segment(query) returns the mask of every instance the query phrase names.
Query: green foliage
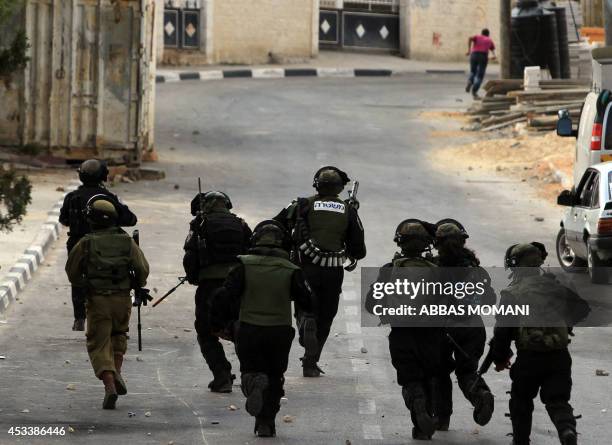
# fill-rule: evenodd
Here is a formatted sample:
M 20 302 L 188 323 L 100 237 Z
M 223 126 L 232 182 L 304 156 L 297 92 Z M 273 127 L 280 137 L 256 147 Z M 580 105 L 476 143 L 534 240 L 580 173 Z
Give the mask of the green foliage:
M 26 55 L 29 46 L 27 37 L 24 30 L 18 30 L 10 43 L 6 42 L 0 41 L 0 77 L 9 77 L 13 72 L 24 69 L 29 59 Z M 14 16 L 18 8 L 23 4 L 23 0 L 0 0 L 0 26 L 5 26 Z
M 24 31 L 19 31 L 8 48 L 0 49 L 0 76 L 7 76 L 16 71 L 22 69 L 24 69 L 29 59 L 26 55 L 27 50 L 30 46 L 28 43 L 26 35 Z
M 20 223 L 26 212 L 27 205 L 31 203 L 31 191 L 32 187 L 30 181 L 25 177 L 18 177 L 14 170 L 0 167 L 0 231 L 11 231 L 15 223 Z
M 4 22 L 19 6 L 23 4 L 23 0 L 0 0 L 0 24 Z

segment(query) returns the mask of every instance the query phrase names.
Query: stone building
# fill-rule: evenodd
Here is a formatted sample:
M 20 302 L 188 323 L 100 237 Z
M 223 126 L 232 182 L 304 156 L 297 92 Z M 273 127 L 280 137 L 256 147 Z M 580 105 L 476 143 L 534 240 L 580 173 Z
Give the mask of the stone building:
M 422 60 L 447 61 L 464 61 L 468 37 L 477 33 L 484 27 L 488 27 L 494 40 L 499 38 L 499 0 L 155 0 L 158 4 L 158 62 L 173 65 L 231 64 L 255 64 L 300 61 L 317 56 L 319 47 L 329 49 L 386 51 L 400 53 L 406 57 Z

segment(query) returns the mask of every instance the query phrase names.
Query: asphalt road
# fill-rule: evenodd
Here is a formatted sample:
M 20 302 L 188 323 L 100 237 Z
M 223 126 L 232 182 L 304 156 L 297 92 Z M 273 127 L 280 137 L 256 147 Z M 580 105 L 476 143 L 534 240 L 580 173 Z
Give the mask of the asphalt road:
M 465 107 L 461 76 L 416 75 L 389 79 L 320 79 L 238 80 L 205 83 L 189 82 L 158 85 L 156 142 L 167 177 L 165 181 L 118 186 L 116 190 L 138 214 L 142 246 L 153 267 L 149 285 L 157 296 L 173 285 L 181 271 L 182 245 L 189 221 L 189 201 L 197 190 L 198 175 L 207 189 L 220 188 L 231 195 L 236 211 L 253 226 L 261 219 L 272 216 L 295 197 L 311 193 L 312 173 L 322 165 L 335 163 L 361 182 L 360 201 L 369 254 L 362 266 L 377 266 L 387 261 L 396 250 L 392 240 L 396 224 L 409 216 L 433 221 L 452 216 L 463 222 L 471 235 L 469 242 L 485 264 L 501 266 L 505 248 L 520 241 L 544 240 L 552 253 L 560 211 L 539 200 L 525 184 L 501 178 L 458 175 L 449 166 L 432 166 L 426 156 L 446 141 L 430 137 L 430 131 L 452 125 L 418 118 L 420 110 Z M 56 244 L 45 265 L 0 326 L 0 376 L 0 444 L 35 443 L 225 444 L 274 442 L 252 437 L 253 422 L 243 409 L 244 399 L 237 386 L 231 395 L 209 394 L 206 386 L 211 377 L 198 350 L 193 329 L 193 287 L 184 286 L 158 308 L 143 308 L 144 352 L 136 352 L 135 319 L 124 373 L 130 392 L 112 413 L 100 409 L 102 389 L 89 367 L 82 334 L 72 332 L 69 290 L 63 270 L 66 255 L 62 240 Z M 287 396 L 278 419 L 278 444 L 410 443 L 410 422 L 390 363 L 385 328 L 360 328 L 359 273 L 347 274 L 340 311 L 321 363 L 327 374 L 316 380 L 302 378 L 299 366 L 300 347 L 295 343 L 286 377 Z M 612 428 L 611 377 L 595 377 L 595 369 L 612 370 L 612 331 L 608 329 L 580 329 L 571 346 L 574 357 L 574 401 L 583 444 L 608 444 Z M 506 418 L 509 383 L 508 375 L 493 373 L 486 377 L 496 394 L 496 412 L 490 425 L 482 429 L 473 423 L 471 406 L 456 392 L 451 432 L 435 434 L 435 442 L 447 444 L 508 444 L 511 422 Z M 8 435 L 9 426 L 52 425 L 74 429 L 63 437 L 23 438 Z M 543 407 L 537 402 L 532 442 L 541 445 L 558 443 Z M 534 222 L 534 216 L 544 217 L 544 222 Z M 235 368 L 238 362 L 228 346 Z

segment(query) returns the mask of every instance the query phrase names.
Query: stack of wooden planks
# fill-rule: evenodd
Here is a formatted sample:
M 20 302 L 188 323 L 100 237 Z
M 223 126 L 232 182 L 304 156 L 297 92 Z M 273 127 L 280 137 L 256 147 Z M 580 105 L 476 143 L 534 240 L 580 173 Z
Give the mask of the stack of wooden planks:
M 540 91 L 523 91 L 523 81 L 519 79 L 501 79 L 488 81 L 484 88 L 486 94 L 481 101 L 477 101 L 467 110 L 467 114 L 471 117 L 474 130 L 491 131 L 502 129 L 520 123 L 525 123 L 528 130 L 533 131 L 547 131 L 555 129 L 558 111 L 562 109 L 567 109 L 574 120 L 578 118 L 585 98 L 590 90 L 588 81 L 563 79 L 544 80 L 540 82 Z

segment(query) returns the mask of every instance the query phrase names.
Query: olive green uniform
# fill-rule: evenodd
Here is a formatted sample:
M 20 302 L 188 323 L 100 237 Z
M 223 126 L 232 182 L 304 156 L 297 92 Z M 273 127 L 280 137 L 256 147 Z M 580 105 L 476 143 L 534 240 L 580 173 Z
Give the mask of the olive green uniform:
M 114 360 L 115 355 L 123 356 L 127 348 L 127 335 L 132 305 L 130 294 L 132 286 L 144 287 L 149 273 L 149 266 L 141 250 L 125 231 L 115 227 L 96 230 L 81 239 L 70 252 L 66 266 L 66 272 L 71 283 L 87 289 L 86 313 L 87 317 L 87 349 L 94 372 L 100 378 L 104 371 L 116 372 Z M 131 270 L 134 276 L 133 284 L 130 275 Z

